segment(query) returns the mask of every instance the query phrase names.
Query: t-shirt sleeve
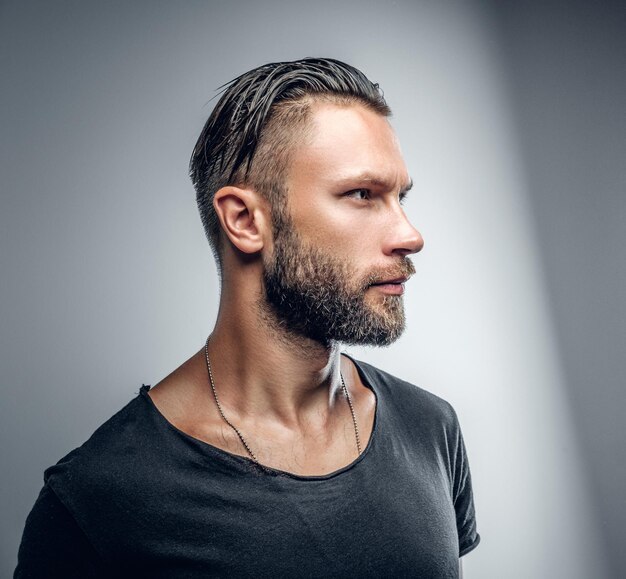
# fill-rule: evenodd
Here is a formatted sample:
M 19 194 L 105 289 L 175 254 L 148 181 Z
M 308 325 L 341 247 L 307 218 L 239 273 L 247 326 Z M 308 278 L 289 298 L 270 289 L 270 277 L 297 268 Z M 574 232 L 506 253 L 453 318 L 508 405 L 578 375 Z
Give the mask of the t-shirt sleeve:
M 453 488 L 453 497 L 459 543 L 459 558 L 475 548 L 480 543 L 480 536 L 477 531 L 475 510 L 474 503 L 470 470 L 464 441 L 457 419 L 456 424 L 456 439 L 454 463 Z
M 99 556 L 68 510 L 61 502 L 48 483 L 41 491 L 36 502 L 27 519 L 18 554 L 18 563 L 14 573 L 14 579 L 39 578 L 81 578 L 89 579 L 103 576 L 101 573 L 102 567 Z

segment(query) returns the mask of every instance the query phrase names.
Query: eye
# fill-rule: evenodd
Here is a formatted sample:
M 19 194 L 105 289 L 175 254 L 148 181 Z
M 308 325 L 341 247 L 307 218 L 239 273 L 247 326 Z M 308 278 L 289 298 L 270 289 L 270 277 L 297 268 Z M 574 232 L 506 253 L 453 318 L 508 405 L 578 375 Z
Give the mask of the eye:
M 401 193 L 399 196 L 399 201 L 400 205 L 404 205 L 407 197 L 406 193 Z
M 367 189 L 362 188 L 360 189 L 355 189 L 347 192 L 344 196 L 355 198 L 359 200 L 368 200 L 371 196 L 371 192 Z

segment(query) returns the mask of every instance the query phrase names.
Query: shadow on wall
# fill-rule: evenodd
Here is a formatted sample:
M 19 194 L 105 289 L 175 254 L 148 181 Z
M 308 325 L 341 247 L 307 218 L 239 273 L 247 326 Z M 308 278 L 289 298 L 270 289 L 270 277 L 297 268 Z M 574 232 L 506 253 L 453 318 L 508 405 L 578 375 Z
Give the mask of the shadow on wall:
M 626 414 L 626 370 L 624 360 L 626 349 L 626 308 L 623 296 L 626 285 L 626 116 L 626 5 L 622 2 L 493 2 L 510 90 L 521 133 L 528 186 L 561 359 L 586 472 L 591 487 L 595 514 L 600 524 L 612 577 L 622 577 L 626 566 L 626 502 L 623 495 L 626 482 L 626 446 L 624 438 L 624 418 Z

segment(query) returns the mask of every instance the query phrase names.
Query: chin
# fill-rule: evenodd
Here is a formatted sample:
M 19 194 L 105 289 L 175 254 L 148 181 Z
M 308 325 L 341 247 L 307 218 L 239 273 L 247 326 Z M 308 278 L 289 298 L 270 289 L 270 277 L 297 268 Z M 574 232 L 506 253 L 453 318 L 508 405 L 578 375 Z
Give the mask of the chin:
M 348 345 L 359 346 L 376 346 L 381 347 L 388 346 L 395 342 L 400 338 L 404 331 L 404 323 L 400 327 L 392 329 L 387 328 L 378 330 L 374 329 L 370 332 L 357 335 L 347 336 L 343 336 L 344 339 L 340 339 L 336 340 Z

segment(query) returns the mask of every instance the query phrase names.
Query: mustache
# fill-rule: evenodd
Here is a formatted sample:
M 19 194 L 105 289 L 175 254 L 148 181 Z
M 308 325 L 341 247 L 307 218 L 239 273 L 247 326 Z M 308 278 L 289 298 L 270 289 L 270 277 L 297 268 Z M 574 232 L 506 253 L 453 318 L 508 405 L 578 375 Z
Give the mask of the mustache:
M 363 290 L 367 289 L 371 285 L 380 283 L 387 280 L 407 277 L 407 279 L 414 275 L 416 271 L 413 263 L 410 258 L 405 257 L 395 266 L 391 266 L 387 269 L 374 271 L 368 275 L 363 284 Z

